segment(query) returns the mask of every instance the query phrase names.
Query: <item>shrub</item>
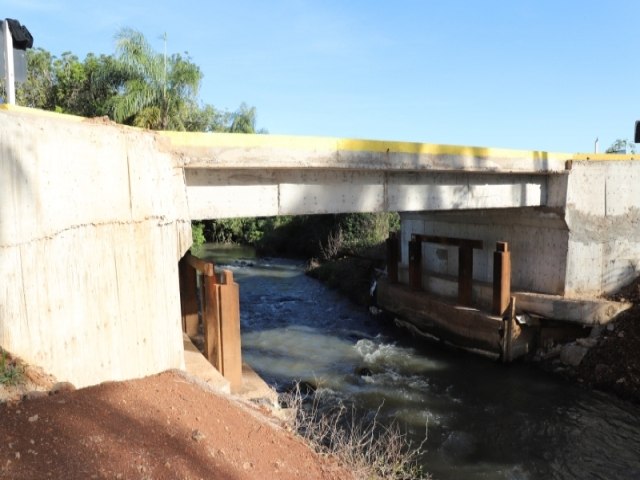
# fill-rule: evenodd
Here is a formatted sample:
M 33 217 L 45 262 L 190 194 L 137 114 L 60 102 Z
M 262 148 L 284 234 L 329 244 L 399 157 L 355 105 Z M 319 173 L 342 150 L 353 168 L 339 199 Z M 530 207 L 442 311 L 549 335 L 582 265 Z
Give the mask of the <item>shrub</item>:
M 192 222 L 192 235 L 193 247 L 197 247 L 203 245 L 206 241 L 204 233 L 204 224 L 199 222 Z
M 6 352 L 0 348 L 0 385 L 15 385 L 19 383 L 23 380 L 23 370 L 16 362 L 11 360 Z

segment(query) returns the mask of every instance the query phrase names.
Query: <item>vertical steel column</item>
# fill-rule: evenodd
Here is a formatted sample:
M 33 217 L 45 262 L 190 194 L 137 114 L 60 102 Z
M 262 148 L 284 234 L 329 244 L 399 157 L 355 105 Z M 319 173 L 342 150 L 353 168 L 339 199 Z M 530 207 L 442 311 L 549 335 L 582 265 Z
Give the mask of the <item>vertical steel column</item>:
M 390 282 L 394 283 L 398 283 L 398 272 L 399 252 L 399 248 L 400 244 L 397 232 L 390 232 L 389 237 L 386 241 L 387 253 L 387 276 Z
M 503 316 L 509 305 L 511 294 L 511 266 L 509 246 L 507 242 L 496 242 L 496 250 L 493 257 L 494 261 L 493 268 L 493 301 L 492 306 L 493 314 Z
M 458 255 L 459 253 L 458 264 L 459 268 L 458 271 L 458 301 L 461 305 L 470 306 L 472 302 L 472 288 L 473 266 L 473 248 L 469 245 L 463 244 L 459 246 Z
M 413 234 L 409 243 L 409 284 L 411 288 L 419 290 L 422 288 L 422 241 L 418 239 Z
M 179 276 L 180 294 L 182 321 L 182 327 L 184 332 L 191 337 L 197 335 L 198 329 L 197 272 L 188 262 L 186 256 L 179 261 Z
M 221 277 L 221 282 L 216 287 L 218 290 L 220 308 L 219 312 L 220 338 L 221 361 L 222 367 L 220 370 L 224 377 L 229 380 L 232 391 L 238 391 L 242 385 L 242 367 L 241 344 L 240 318 L 239 295 L 239 288 L 238 284 L 234 282 L 233 273 L 229 270 L 223 270 Z

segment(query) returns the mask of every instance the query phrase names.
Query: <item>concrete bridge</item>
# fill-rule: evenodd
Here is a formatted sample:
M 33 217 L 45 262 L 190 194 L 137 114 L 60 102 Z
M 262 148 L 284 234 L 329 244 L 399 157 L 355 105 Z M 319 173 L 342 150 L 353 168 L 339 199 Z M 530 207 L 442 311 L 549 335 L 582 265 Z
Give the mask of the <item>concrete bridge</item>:
M 86 119 L 2 105 L 0 115 L 0 345 L 78 386 L 141 376 L 182 365 L 183 358 L 177 264 L 191 245 L 191 219 L 290 214 L 402 211 L 400 278 L 409 265 L 407 242 L 413 233 L 479 238 L 489 247 L 474 257 L 474 280 L 486 281 L 492 268 L 491 241 L 506 240 L 512 245 L 515 287 L 565 298 L 591 297 L 620 286 L 636 276 L 640 257 L 640 162 L 625 156 L 590 157 L 578 155 L 408 143 L 258 135 L 151 132 L 116 125 L 104 119 Z M 424 246 L 425 271 L 446 275 L 457 270 L 456 258 L 447 249 Z
M 566 171 L 569 155 L 540 152 L 395 142 L 355 140 L 314 137 L 297 137 L 270 135 L 209 134 L 173 132 L 158 132 L 177 161 L 177 166 L 184 168 L 189 210 L 192 219 L 358 212 L 403 211 L 538 207 L 557 203 L 557 199 L 549 198 L 550 182 L 558 181 Z

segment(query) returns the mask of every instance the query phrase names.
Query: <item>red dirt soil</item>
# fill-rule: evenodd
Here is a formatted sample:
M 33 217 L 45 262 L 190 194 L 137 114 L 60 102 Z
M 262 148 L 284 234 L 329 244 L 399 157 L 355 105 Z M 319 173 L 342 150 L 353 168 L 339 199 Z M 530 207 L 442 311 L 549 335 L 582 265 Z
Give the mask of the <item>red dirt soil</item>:
M 353 477 L 349 472 L 339 467 L 334 460 L 317 455 L 296 436 L 256 409 L 210 390 L 182 372 L 171 371 L 138 380 L 106 383 L 75 391 L 64 391 L 18 402 L 0 404 L 0 479 L 193 479 L 247 480 L 252 479 L 347 479 Z

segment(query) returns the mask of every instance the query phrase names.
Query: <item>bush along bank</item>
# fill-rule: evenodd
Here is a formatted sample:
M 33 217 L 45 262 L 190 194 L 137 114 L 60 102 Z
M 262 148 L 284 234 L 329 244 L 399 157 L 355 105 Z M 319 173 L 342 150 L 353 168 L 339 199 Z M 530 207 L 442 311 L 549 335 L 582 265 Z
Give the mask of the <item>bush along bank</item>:
M 372 303 L 371 287 L 376 277 L 385 267 L 386 257 L 385 241 L 391 231 L 396 231 L 399 227 L 399 215 L 392 213 L 380 214 L 355 214 L 339 216 L 333 224 L 313 240 L 311 249 L 306 253 L 311 253 L 307 271 L 308 275 L 321 281 L 331 288 L 336 289 L 357 304 L 369 307 Z
M 290 258 L 300 258 L 308 261 L 307 274 L 342 292 L 358 304 L 368 306 L 371 302 L 370 288 L 377 271 L 385 268 L 385 252 L 384 243 L 390 232 L 399 230 L 400 222 L 398 213 L 366 213 L 362 214 L 337 214 L 224 219 L 220 220 L 209 220 L 193 223 L 194 247 L 207 241 L 221 243 L 236 243 L 254 246 L 259 256 L 280 256 Z
M 310 276 L 321 281 L 331 288 L 338 290 L 356 304 L 364 306 L 370 306 L 374 303 L 371 290 L 376 277 L 385 269 L 385 243 L 381 243 L 359 251 L 355 254 L 348 254 L 321 261 L 313 259 L 309 262 L 306 273 Z

